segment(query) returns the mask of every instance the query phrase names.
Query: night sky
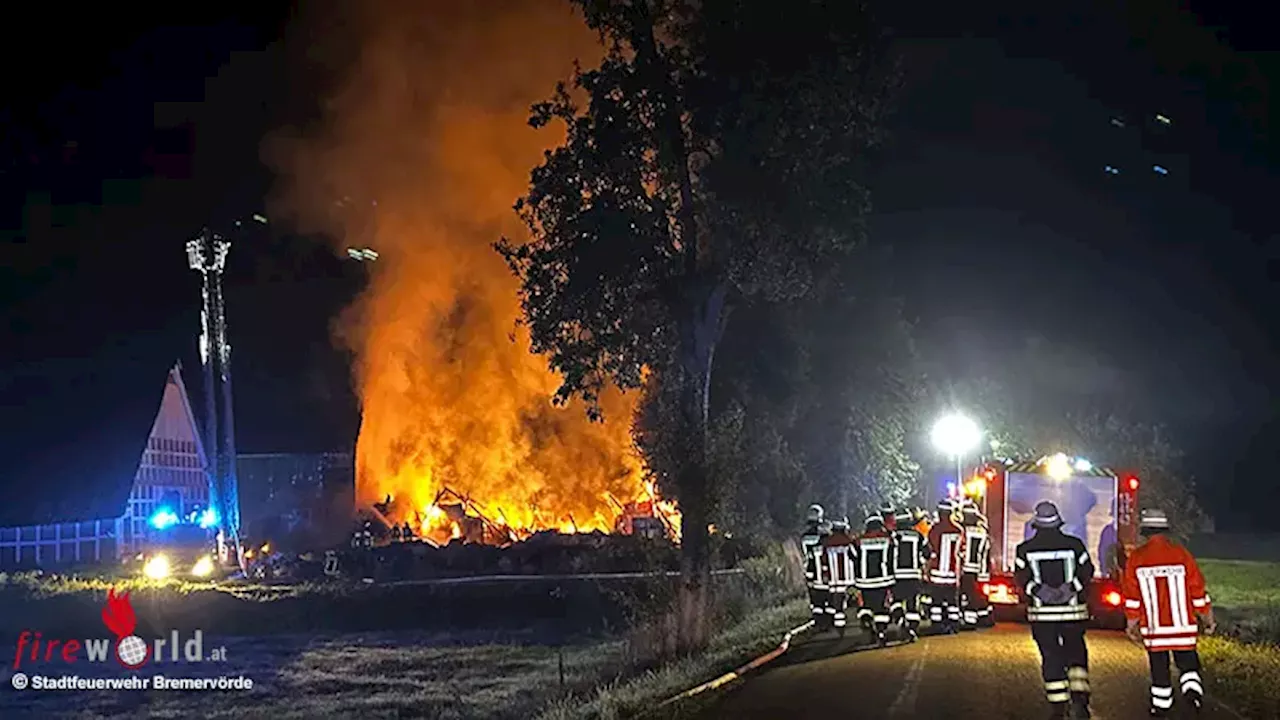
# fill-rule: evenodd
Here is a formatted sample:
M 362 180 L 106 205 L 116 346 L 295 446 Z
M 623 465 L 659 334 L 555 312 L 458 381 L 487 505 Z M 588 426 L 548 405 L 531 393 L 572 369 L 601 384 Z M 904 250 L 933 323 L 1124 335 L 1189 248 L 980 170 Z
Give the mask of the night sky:
M 1166 421 L 1182 440 L 1221 530 L 1280 526 L 1260 498 L 1277 496 L 1280 321 L 1275 213 L 1277 146 L 1268 139 L 1278 63 L 1247 29 L 1266 26 L 1261 19 L 1219 9 L 1198 24 L 1189 15 L 1131 4 L 1128 13 L 1097 8 L 1068 14 L 1008 4 L 979 13 L 970 4 L 896 5 L 906 84 L 890 145 L 876 160 L 874 238 L 890 243 L 904 260 L 902 288 L 924 344 L 947 357 L 954 377 L 1003 371 L 1007 356 L 1034 334 L 1065 343 L 1117 373 L 1144 412 Z M 325 70 L 309 62 L 302 39 L 285 31 L 290 10 L 282 4 L 259 3 L 255 16 L 134 14 L 78 15 L 70 27 L 52 7 L 48 19 L 10 27 L 4 53 L 6 95 L 0 113 L 0 305 L 0 385 L 6 457 L 25 457 L 0 473 L 6 496 L 31 483 L 34 458 L 71 448 L 46 430 L 70 415 L 101 417 L 106 408 L 149 425 L 166 366 L 181 356 L 195 391 L 198 278 L 187 269 L 182 244 L 207 223 L 230 230 L 232 221 L 265 210 L 273 179 L 260 160 L 262 137 L 281 126 L 308 124 L 324 85 Z M 241 452 L 349 450 L 358 425 L 345 357 L 330 341 L 330 322 L 362 285 L 361 268 L 274 223 L 235 235 L 228 290 Z M 68 413 L 74 392 L 35 393 L 34 377 L 94 385 L 97 409 Z M 73 454 L 86 476 L 107 453 L 86 418 Z M 1102 171 L 1109 163 L 1125 170 L 1117 177 Z M 101 33 L 105 25 L 133 32 Z

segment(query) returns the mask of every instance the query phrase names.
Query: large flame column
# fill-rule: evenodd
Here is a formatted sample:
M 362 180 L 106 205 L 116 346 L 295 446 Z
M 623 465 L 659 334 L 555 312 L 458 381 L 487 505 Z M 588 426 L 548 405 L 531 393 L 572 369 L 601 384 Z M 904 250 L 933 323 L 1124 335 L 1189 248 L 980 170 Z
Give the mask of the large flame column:
M 236 465 L 230 361 L 231 351 L 227 336 L 227 327 L 222 288 L 222 278 L 231 242 L 205 228 L 200 236 L 188 242 L 186 247 L 190 268 L 202 275 L 202 331 L 199 345 L 204 378 L 206 421 L 205 425 L 206 451 L 210 458 L 209 477 L 210 506 L 217 514 L 220 551 L 230 542 L 236 560 L 243 567 L 243 557 L 240 551 L 240 511 Z

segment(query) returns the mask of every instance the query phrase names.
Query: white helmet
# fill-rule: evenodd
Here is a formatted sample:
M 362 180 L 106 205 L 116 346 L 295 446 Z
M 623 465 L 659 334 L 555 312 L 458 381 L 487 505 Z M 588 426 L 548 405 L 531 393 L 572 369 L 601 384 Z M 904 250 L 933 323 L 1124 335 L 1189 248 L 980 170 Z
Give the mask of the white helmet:
M 808 507 L 807 518 L 809 522 L 822 522 L 824 515 L 824 510 L 821 505 L 815 503 Z

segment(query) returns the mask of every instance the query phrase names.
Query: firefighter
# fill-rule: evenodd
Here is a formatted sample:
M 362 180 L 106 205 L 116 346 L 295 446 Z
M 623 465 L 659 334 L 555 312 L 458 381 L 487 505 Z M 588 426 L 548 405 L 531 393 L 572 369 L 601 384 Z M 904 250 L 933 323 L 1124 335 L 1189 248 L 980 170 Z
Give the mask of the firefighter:
M 925 536 L 914 526 L 912 512 L 903 510 L 896 517 L 896 529 L 892 531 L 894 563 L 893 603 L 890 609 L 891 619 L 901 627 L 910 640 L 914 642 L 918 637 L 918 629 L 921 621 L 920 602 L 924 567 L 929 557 L 929 546 Z
M 393 524 L 390 529 L 391 539 L 392 543 L 397 543 L 401 542 L 402 538 L 402 533 L 400 525 L 396 524 Z
M 896 528 L 896 511 L 891 503 L 886 502 L 879 508 L 879 515 L 887 532 L 892 533 Z
M 978 509 L 977 504 L 970 501 L 965 504 L 962 516 L 962 527 L 965 533 L 965 551 L 960 582 L 960 588 L 963 628 L 974 629 L 981 623 L 985 623 L 990 613 L 989 604 L 981 585 L 990 580 L 990 540 L 985 521 Z
M 847 623 L 847 612 L 849 593 L 854 586 L 856 575 L 856 562 L 857 552 L 854 538 L 850 531 L 849 523 L 845 518 L 832 522 L 831 531 L 820 543 L 823 560 L 820 567 L 825 576 L 829 594 L 825 612 L 828 613 L 835 629 L 843 636 Z
M 888 606 L 889 594 L 895 582 L 892 538 L 886 530 L 883 521 L 879 516 L 873 515 L 866 520 L 864 532 L 856 543 L 858 566 L 856 585 L 861 594 L 862 604 L 858 614 L 861 625 L 873 634 L 880 645 L 886 644 L 885 631 L 890 621 Z
M 1036 504 L 1033 520 L 1035 535 L 1017 546 L 1015 557 L 1015 580 L 1028 599 L 1027 617 L 1042 659 L 1042 674 L 1052 717 L 1088 718 L 1090 693 L 1087 649 L 1085 640 L 1086 624 L 1090 614 L 1085 594 L 1094 574 L 1094 563 L 1080 538 L 1062 533 L 1063 521 L 1056 506 L 1049 501 Z
M 953 500 L 944 498 L 938 505 L 938 521 L 929 529 L 928 540 L 930 556 L 928 576 L 928 595 L 930 603 L 930 619 L 932 624 L 947 633 L 957 632 L 961 617 L 958 594 L 960 570 L 964 554 L 964 531 L 955 522 Z
M 823 558 L 820 549 L 823 540 L 830 531 L 824 520 L 824 511 L 821 505 L 813 504 L 808 508 L 805 528 L 800 542 L 805 571 L 805 578 L 809 596 L 812 618 L 818 625 L 824 625 L 828 619 L 827 610 L 829 599 L 829 591 L 822 573 Z
M 1162 510 L 1143 510 L 1140 517 L 1140 532 L 1144 542 L 1128 556 L 1122 581 L 1128 635 L 1136 641 L 1141 640 L 1148 651 L 1151 674 L 1151 695 L 1150 716 L 1167 717 L 1174 703 L 1170 661 L 1170 654 L 1180 673 L 1180 688 L 1183 697 L 1197 714 L 1205 702 L 1197 649 L 1198 623 L 1203 623 L 1205 634 L 1212 634 L 1216 628 L 1209 596 L 1197 562 L 1190 552 L 1170 537 L 1168 517 Z
M 913 519 L 916 529 L 922 536 L 927 538 L 929 534 L 932 525 L 930 521 L 929 516 L 922 508 L 915 508 L 913 512 Z
M 416 539 L 416 535 L 412 529 L 407 519 L 403 524 L 401 533 L 403 541 L 409 542 Z

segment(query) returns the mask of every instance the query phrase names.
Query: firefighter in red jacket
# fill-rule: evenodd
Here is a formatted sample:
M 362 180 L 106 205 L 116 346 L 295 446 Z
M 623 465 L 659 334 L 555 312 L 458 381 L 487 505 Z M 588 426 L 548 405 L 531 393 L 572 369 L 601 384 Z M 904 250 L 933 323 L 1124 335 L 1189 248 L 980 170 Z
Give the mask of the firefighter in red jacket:
M 886 630 L 891 618 L 888 605 L 889 595 L 895 583 L 893 549 L 893 541 L 882 520 L 878 515 L 873 515 L 865 521 L 865 531 L 857 540 L 857 568 L 856 585 L 861 594 L 862 604 L 858 614 L 860 623 L 875 636 L 879 644 L 883 645 L 887 643 Z
M 829 594 L 827 607 L 831 617 L 833 627 L 843 635 L 847 622 L 847 610 L 850 591 L 854 588 L 856 576 L 856 555 L 855 538 L 851 533 L 847 519 L 840 519 L 832 522 L 831 531 L 821 542 L 821 551 L 823 555 L 821 564 Z
M 1198 713 L 1203 705 L 1204 693 L 1197 647 L 1200 622 L 1207 634 L 1212 634 L 1216 628 L 1204 578 L 1193 555 L 1169 536 L 1169 520 L 1161 510 L 1143 510 L 1140 519 L 1140 529 L 1144 542 L 1127 557 L 1122 583 L 1129 637 L 1142 642 L 1148 651 L 1151 674 L 1151 717 L 1166 717 L 1174 703 L 1170 659 L 1170 654 L 1180 673 L 1180 687 L 1183 698 Z
M 957 632 L 961 617 L 958 592 L 960 576 L 964 555 L 965 535 L 963 530 L 955 521 L 953 500 L 945 499 L 938 503 L 938 520 L 929 531 L 928 538 L 931 556 L 927 580 L 931 623 L 949 633 Z

